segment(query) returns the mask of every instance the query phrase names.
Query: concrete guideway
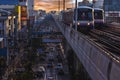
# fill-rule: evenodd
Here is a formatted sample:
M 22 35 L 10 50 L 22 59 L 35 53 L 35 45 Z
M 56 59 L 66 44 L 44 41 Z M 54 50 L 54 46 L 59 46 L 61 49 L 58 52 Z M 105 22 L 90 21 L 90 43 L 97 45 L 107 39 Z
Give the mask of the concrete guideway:
M 120 60 L 115 58 L 113 55 L 112 57 L 110 53 L 106 51 L 101 48 L 87 37 L 81 34 L 77 31 L 73 30 L 72 28 L 61 25 L 55 20 L 57 22 L 55 22 L 56 24 L 59 28 L 72 48 L 75 52 L 77 56 L 82 63 L 92 79 L 93 80 L 119 80 L 120 78 Z

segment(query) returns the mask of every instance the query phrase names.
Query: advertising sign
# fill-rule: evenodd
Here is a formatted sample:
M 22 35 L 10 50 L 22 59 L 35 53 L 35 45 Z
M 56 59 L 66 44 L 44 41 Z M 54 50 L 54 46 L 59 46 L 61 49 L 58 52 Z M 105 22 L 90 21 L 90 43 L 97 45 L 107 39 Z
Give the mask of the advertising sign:
M 27 6 L 21 6 L 21 20 L 27 20 Z

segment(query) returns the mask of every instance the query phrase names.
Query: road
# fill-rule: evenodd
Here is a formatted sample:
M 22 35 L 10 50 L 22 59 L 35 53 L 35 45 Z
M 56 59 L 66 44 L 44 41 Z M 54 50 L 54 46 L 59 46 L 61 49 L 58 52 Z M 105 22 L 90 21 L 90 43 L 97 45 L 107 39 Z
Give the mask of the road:
M 46 46 L 45 47 L 45 51 L 49 52 L 48 53 L 44 53 L 44 50 L 43 53 L 44 54 L 48 55 L 45 57 L 45 61 L 41 63 L 41 61 L 39 61 L 40 66 L 42 65 L 44 66 L 46 70 L 45 75 L 46 73 L 46 80 L 70 80 L 70 77 L 67 64 L 66 63 L 62 63 L 62 62 L 65 62 L 67 61 L 63 61 L 66 60 L 67 59 L 63 59 L 65 58 L 64 56 L 66 55 L 62 52 L 64 51 L 61 49 L 64 49 L 60 47 L 63 46 L 58 44 L 62 44 L 60 43 L 55 44 L 57 43 L 44 43 L 48 45 Z M 49 15 L 49 17 L 48 15 L 44 21 L 47 21 L 43 24 L 39 25 L 40 24 L 36 25 L 37 27 L 37 31 L 35 32 L 44 31 L 42 32 L 48 31 L 46 32 L 50 31 L 54 31 L 58 32 L 56 31 L 60 32 L 59 31 L 56 26 L 53 20 L 51 15 Z M 56 68 L 57 64 L 60 63 L 60 62 L 59 61 L 58 63 L 57 55 L 60 57 L 62 61 L 61 61 L 61 64 L 63 65 L 63 69 L 64 73 L 63 75 L 58 74 L 58 70 L 56 70 Z M 45 38 L 49 38 L 51 39 L 58 38 L 59 40 L 59 36 L 57 35 L 44 35 L 41 37 Z M 58 46 L 59 50 L 57 50 L 56 46 L 58 45 L 60 45 Z M 50 60 L 51 59 L 53 60 Z M 48 67 L 49 66 L 51 67 Z

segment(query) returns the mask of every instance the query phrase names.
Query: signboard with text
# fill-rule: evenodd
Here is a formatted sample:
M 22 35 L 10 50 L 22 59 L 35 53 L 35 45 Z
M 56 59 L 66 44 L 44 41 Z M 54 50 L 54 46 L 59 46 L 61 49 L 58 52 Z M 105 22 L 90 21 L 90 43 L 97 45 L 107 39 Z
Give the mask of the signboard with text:
M 27 6 L 21 6 L 21 20 L 27 20 Z

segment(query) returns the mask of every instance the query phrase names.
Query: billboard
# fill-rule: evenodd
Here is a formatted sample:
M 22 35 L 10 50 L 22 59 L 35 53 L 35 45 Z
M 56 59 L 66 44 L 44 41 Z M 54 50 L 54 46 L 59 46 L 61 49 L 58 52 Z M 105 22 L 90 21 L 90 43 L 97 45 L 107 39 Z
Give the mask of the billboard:
M 27 6 L 21 6 L 21 20 L 27 20 Z
M 15 12 L 20 13 L 21 10 L 19 9 L 22 7 L 19 6 L 15 6 Z
M 0 56 L 8 57 L 7 56 L 7 48 L 0 48 Z

